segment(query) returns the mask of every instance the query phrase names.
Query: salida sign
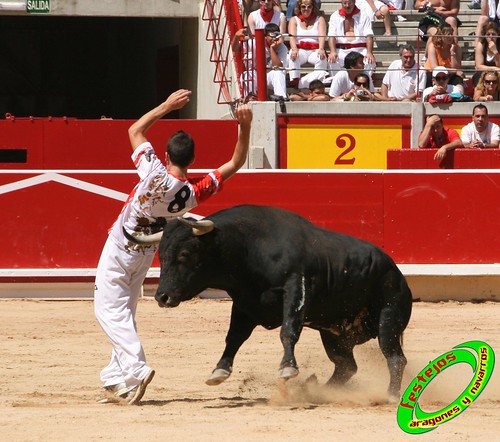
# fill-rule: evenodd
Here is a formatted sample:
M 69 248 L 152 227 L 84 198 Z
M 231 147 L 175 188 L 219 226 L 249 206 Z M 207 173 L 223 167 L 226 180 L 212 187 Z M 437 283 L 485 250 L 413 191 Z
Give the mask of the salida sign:
M 27 3 L 27 12 L 30 13 L 49 13 L 50 11 L 50 0 L 28 0 Z

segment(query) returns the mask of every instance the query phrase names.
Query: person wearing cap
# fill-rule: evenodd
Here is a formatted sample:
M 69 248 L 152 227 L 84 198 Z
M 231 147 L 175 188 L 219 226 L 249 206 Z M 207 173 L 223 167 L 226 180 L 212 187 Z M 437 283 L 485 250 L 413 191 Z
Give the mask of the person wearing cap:
M 418 148 L 425 148 L 438 149 L 434 156 L 434 159 L 440 161 L 445 157 L 448 151 L 463 147 L 462 141 L 458 133 L 455 129 L 444 127 L 442 119 L 439 115 L 429 115 L 426 120 L 426 123 L 418 138 Z
M 465 148 L 481 149 L 484 148 L 498 148 L 500 144 L 500 130 L 498 125 L 489 121 L 488 110 L 484 104 L 478 104 L 473 108 L 472 117 L 472 122 L 463 127 L 461 131 L 461 138 Z
M 449 76 L 448 70 L 445 67 L 439 66 L 432 71 L 432 86 L 428 87 L 423 91 L 422 100 L 427 102 L 433 97 L 437 98 L 439 103 L 439 97 L 444 95 L 455 94 L 463 94 L 464 90 L 462 85 L 454 85 L 448 84 Z M 451 98 L 449 101 L 451 102 Z
M 266 77 L 267 81 L 267 86 L 272 95 L 271 98 L 277 101 L 282 100 L 288 100 L 286 85 L 286 74 L 284 69 L 287 59 L 288 51 L 283 41 L 279 26 L 273 23 L 269 23 L 264 27 L 265 43 L 265 51 L 267 71 Z M 257 73 L 255 67 L 256 63 L 254 57 L 255 52 L 254 45 L 254 40 L 252 37 L 243 48 L 245 52 L 243 59 L 249 61 L 247 65 L 247 70 L 241 75 L 241 79 L 245 95 L 249 97 L 256 94 L 257 90 Z M 247 32 L 244 27 L 236 32 L 231 43 L 232 50 L 235 54 L 241 52 L 242 48 L 241 40 L 246 38 Z

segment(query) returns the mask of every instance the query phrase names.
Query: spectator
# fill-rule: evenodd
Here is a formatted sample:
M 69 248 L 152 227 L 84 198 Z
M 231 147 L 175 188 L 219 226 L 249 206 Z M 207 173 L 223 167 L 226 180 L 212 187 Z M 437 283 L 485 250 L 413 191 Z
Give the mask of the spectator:
M 448 151 L 463 147 L 462 141 L 457 131 L 451 128 L 444 127 L 442 119 L 439 115 L 429 115 L 426 120 L 426 123 L 418 138 L 418 148 L 425 148 L 438 149 L 434 156 L 434 160 L 442 160 L 446 155 Z
M 286 3 L 286 18 L 289 22 L 291 18 L 297 14 L 295 7 L 297 2 L 297 0 L 287 0 Z M 317 5 L 319 10 L 321 7 L 321 1 L 317 0 Z
M 286 19 L 284 14 L 278 10 L 274 9 L 274 0 L 260 0 L 260 8 L 257 10 L 250 13 L 248 17 L 248 27 L 250 36 L 253 37 L 256 29 L 265 29 L 266 24 L 273 23 L 279 26 L 280 35 L 286 34 Z M 283 38 L 281 42 L 285 42 Z
M 445 67 L 438 66 L 433 70 L 432 77 L 433 85 L 425 89 L 423 93 L 422 100 L 427 102 L 436 103 L 448 103 L 452 101 L 450 94 L 463 94 L 463 87 L 460 85 L 452 85 L 448 83 L 449 75 L 448 71 Z
M 442 27 L 444 25 L 449 25 L 452 29 L 454 37 L 455 43 L 458 43 L 458 27 L 462 24 L 458 18 L 458 16 L 460 9 L 460 0 L 415 0 L 414 7 L 418 10 L 424 10 L 428 13 L 439 16 L 437 17 L 442 20 L 439 25 L 429 25 L 425 30 L 426 37 L 431 37 L 437 33 L 438 27 Z M 433 8 L 430 11 L 429 8 Z
M 357 52 L 351 52 L 345 57 L 344 66 L 346 70 L 340 71 L 333 79 L 330 88 L 329 94 L 332 98 L 333 101 L 351 101 L 355 93 L 354 80 L 356 79 L 357 75 L 363 73 L 364 66 L 363 61 L 363 55 Z M 374 88 L 370 78 L 369 79 L 369 85 L 368 89 L 373 95 Z
M 500 75 L 500 71 L 486 71 L 483 72 L 477 85 L 475 88 L 474 92 L 473 101 L 500 101 L 500 91 L 499 87 Z
M 475 46 L 475 68 L 477 72 L 473 75 L 473 80 L 474 86 L 476 86 L 482 71 L 488 70 L 489 71 L 496 71 L 500 70 L 500 48 L 499 27 L 493 22 L 487 22 L 481 29 L 481 37 Z
M 326 93 L 325 89 L 325 85 L 319 80 L 314 80 L 309 84 L 309 88 L 306 92 L 300 91 L 289 95 L 290 101 L 330 101 L 330 97 Z
M 431 80 L 430 73 L 438 66 L 442 66 L 447 68 L 450 73 L 449 83 L 454 85 L 463 84 L 463 80 L 464 74 L 461 70 L 462 54 L 462 50 L 460 46 L 455 43 L 451 28 L 448 26 L 438 28 L 438 33 L 433 36 L 427 48 L 427 59 L 424 65 L 425 68 L 428 72 L 428 86 Z
M 323 16 L 318 15 L 319 11 L 316 0 L 298 0 L 296 4 L 296 16 L 292 17 L 288 25 L 288 29 L 290 36 L 290 43 L 289 66 L 290 86 L 293 87 L 299 86 L 300 72 L 300 67 L 304 64 L 308 63 L 313 65 L 315 72 L 321 71 L 326 74 L 327 62 L 327 56 L 325 51 L 326 29 L 326 22 Z M 301 87 L 308 87 L 304 83 Z
M 370 17 L 356 7 L 355 0 L 341 0 L 342 7 L 337 11 L 331 15 L 329 23 L 328 34 L 329 39 L 328 43 L 330 52 L 328 58 L 329 63 L 332 76 L 336 74 L 344 63 L 344 60 L 348 53 L 355 51 L 361 53 L 365 59 L 365 63 L 364 68 L 367 74 L 371 75 L 374 71 L 376 66 L 376 62 L 373 52 L 373 32 Z
M 391 36 L 392 34 L 391 28 L 392 20 L 390 10 L 398 10 L 402 9 L 403 0 L 357 0 L 356 5 L 368 15 L 372 21 L 372 23 L 376 19 L 383 20 L 385 31 L 383 35 L 386 36 Z
M 392 61 L 383 79 L 381 87 L 381 91 L 378 98 L 382 101 L 414 101 L 421 96 L 426 84 L 426 71 L 418 66 L 415 59 L 415 50 L 412 45 L 408 44 L 400 47 L 399 51 L 400 59 Z
M 284 67 L 287 59 L 287 49 L 282 39 L 278 24 L 270 23 L 264 27 L 265 41 L 265 45 L 267 73 L 267 85 L 276 100 L 287 99 L 286 78 Z M 242 81 L 245 95 L 256 94 L 257 78 L 257 74 L 255 68 L 255 61 L 252 60 L 246 71 L 242 75 Z M 241 51 L 241 44 L 240 40 L 246 35 L 246 29 L 242 28 L 235 33 L 232 42 L 232 49 L 235 54 Z M 254 39 L 250 39 L 248 43 L 248 51 L 252 54 L 256 53 L 253 49 Z
M 480 37 L 483 26 L 489 22 L 493 22 L 497 27 L 500 26 L 500 6 L 498 0 L 481 0 L 481 10 L 476 29 L 475 33 L 476 37 Z
M 472 122 L 463 127 L 461 133 L 461 138 L 465 148 L 498 148 L 500 143 L 500 130 L 498 125 L 489 121 L 488 114 L 488 110 L 484 104 L 477 104 L 473 109 L 472 118 Z

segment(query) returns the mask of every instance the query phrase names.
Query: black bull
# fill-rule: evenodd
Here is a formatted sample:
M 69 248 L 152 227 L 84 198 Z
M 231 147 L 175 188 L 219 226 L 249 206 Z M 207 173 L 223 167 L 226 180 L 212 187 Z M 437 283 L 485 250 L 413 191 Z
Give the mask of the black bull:
M 357 366 L 353 356 L 353 347 L 378 336 L 381 350 L 387 360 L 390 376 L 389 392 L 391 399 L 398 398 L 406 360 L 401 347 L 402 334 L 410 318 L 412 303 L 412 295 L 404 277 L 391 258 L 379 248 L 365 241 L 317 227 L 302 217 L 290 212 L 272 207 L 244 205 L 220 211 L 206 218 L 200 225 L 176 221 L 166 226 L 159 248 L 161 271 L 159 285 L 155 298 L 161 306 L 175 307 L 182 301 L 191 299 L 207 288 L 225 289 L 233 301 L 230 325 L 223 354 L 207 383 L 215 386 L 229 377 L 235 355 L 257 325 L 270 329 L 281 326 L 280 336 L 284 351 L 280 367 L 280 377 L 287 379 L 298 375 L 298 368 L 293 350 L 304 326 L 318 330 L 328 357 L 336 365 L 328 384 L 343 384 L 357 372 Z

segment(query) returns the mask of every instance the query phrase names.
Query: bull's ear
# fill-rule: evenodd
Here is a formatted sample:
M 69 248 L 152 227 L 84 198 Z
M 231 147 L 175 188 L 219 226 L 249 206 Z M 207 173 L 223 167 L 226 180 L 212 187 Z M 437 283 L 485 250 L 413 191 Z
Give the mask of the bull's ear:
M 187 226 L 192 228 L 192 231 L 195 236 L 200 236 L 210 232 L 214 229 L 214 223 L 210 220 L 207 219 L 197 220 L 179 217 L 181 218 L 178 218 L 181 223 Z

